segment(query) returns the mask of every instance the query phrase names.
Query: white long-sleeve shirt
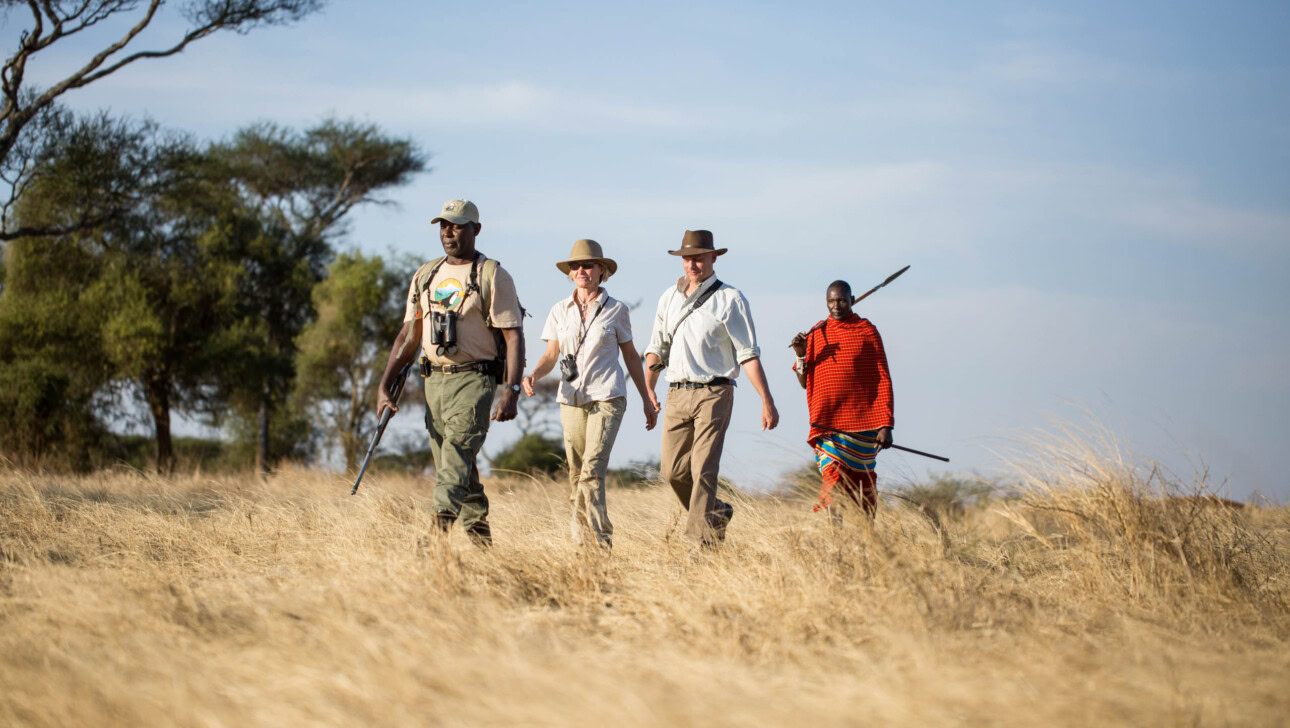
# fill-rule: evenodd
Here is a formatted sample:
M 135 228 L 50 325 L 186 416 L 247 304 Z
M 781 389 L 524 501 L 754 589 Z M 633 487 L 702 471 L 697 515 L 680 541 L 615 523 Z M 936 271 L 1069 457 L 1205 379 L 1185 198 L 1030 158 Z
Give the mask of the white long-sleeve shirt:
M 649 346 L 645 351 L 661 357 L 663 340 L 675 328 L 668 364 L 667 377 L 669 382 L 707 382 L 718 377 L 737 379 L 741 363 L 760 356 L 754 326 L 748 301 L 739 290 L 724 284 L 697 309 L 681 320 L 684 311 L 719 279 L 714 275 L 702 283 L 691 296 L 686 296 L 687 281 L 684 277 L 664 291 L 659 300 Z

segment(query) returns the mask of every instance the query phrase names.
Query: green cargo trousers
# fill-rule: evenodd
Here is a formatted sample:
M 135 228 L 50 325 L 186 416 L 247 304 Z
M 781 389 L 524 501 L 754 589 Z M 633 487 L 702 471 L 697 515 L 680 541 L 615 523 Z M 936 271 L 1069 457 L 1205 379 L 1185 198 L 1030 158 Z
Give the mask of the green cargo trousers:
M 453 515 L 467 531 L 478 526 L 486 527 L 489 504 L 479 477 L 476 459 L 484 443 L 490 423 L 489 417 L 495 391 L 494 376 L 477 372 L 462 372 L 454 373 L 432 372 L 425 380 L 425 393 L 427 404 L 427 426 L 436 475 L 433 503 L 436 513 Z

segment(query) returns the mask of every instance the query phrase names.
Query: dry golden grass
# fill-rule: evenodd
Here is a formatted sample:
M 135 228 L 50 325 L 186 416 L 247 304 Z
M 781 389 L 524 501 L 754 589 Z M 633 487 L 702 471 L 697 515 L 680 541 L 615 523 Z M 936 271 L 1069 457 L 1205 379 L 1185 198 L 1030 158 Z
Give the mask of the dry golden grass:
M 458 532 L 444 539 L 429 530 L 427 484 L 373 474 L 355 498 L 341 476 L 285 472 L 268 481 L 105 474 L 81 478 L 6 472 L 0 478 L 0 725 L 616 725 L 1277 725 L 1290 715 L 1290 510 L 1279 507 L 1220 508 L 1201 501 L 1168 498 L 1120 462 L 1075 447 L 1047 454 L 1022 499 L 996 500 L 947 522 L 948 547 L 920 515 L 887 503 L 873 528 L 855 518 L 835 528 L 800 501 L 742 498 L 724 549 L 695 554 L 680 540 L 680 509 L 666 488 L 610 491 L 617 546 L 608 559 L 582 553 L 568 541 L 565 487 L 520 479 L 490 481 L 496 547 L 478 551 Z

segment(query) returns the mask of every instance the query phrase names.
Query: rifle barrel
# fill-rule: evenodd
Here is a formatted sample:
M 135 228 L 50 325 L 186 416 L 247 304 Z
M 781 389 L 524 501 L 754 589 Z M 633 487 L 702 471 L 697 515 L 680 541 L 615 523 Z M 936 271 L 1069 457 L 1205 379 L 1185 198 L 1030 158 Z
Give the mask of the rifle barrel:
M 375 432 L 374 432 L 366 454 L 351 490 L 351 495 L 356 494 L 360 483 L 370 463 L 385 429 L 393 414 L 393 410 L 387 408 L 382 413 Z M 393 403 L 397 405 L 404 387 L 407 376 L 412 366 L 411 361 L 400 370 L 395 382 L 391 384 L 390 397 Z

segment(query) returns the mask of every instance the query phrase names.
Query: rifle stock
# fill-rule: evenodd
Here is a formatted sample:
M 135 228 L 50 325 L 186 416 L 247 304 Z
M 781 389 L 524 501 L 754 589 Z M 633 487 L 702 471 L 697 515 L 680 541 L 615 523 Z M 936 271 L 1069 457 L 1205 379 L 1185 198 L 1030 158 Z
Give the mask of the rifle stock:
M 356 494 L 360 483 L 369 465 L 385 429 L 393 414 L 393 410 L 387 408 L 382 413 L 366 454 L 351 490 L 351 495 Z M 401 369 L 395 381 L 391 386 L 390 398 L 393 403 L 397 405 L 413 362 L 410 362 Z

